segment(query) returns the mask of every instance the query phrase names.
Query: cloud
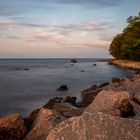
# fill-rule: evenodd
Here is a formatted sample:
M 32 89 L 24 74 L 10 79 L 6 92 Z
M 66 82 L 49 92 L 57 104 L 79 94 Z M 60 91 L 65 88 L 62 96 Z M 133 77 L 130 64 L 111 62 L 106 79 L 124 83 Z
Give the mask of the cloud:
M 86 6 L 87 5 L 91 5 L 95 6 L 93 5 L 104 6 L 108 6 L 106 7 L 111 6 L 119 5 L 117 4 L 122 0 L 105 0 L 107 1 L 103 0 L 49 0 L 49 1 L 58 3 L 69 4 L 81 4 Z
M 94 32 L 98 31 L 97 32 L 109 29 L 114 27 L 111 23 L 102 21 L 98 21 L 94 22 L 83 23 L 75 24 L 71 24 L 59 25 L 55 25 L 53 26 L 54 30 L 58 31 L 59 33 L 65 35 L 69 35 L 77 32 L 81 32 L 83 35 L 90 32 L 90 33 Z
M 18 23 L 14 22 L 11 20 L 0 20 L 0 27 L 7 28 L 14 28 L 12 29 L 17 28 L 21 28 L 21 30 L 23 26 L 23 28 L 26 27 L 24 28 L 29 27 L 33 28 L 35 27 L 39 28 L 37 27 L 42 28 L 47 26 L 40 24 L 24 23 Z

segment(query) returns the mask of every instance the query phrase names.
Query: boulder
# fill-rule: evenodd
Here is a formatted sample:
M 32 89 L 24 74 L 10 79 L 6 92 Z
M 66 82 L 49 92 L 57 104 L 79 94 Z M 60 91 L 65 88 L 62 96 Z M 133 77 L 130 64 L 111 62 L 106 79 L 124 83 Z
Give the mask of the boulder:
M 93 91 L 92 91 L 82 94 L 82 98 L 81 96 L 82 99 L 81 102 L 81 106 L 84 107 L 86 107 L 93 102 L 93 101 L 97 95 L 102 89 L 98 88 L 100 89 L 97 89 Z
M 67 91 L 68 89 L 67 85 L 61 85 L 58 89 L 57 87 L 57 91 L 61 92 L 62 91 Z
M 44 140 L 48 134 L 50 130 L 54 128 L 57 124 L 66 119 L 64 118 L 66 117 L 64 117 L 54 110 L 47 109 L 43 108 L 41 108 L 37 114 L 35 120 L 34 118 L 34 122 L 32 124 L 31 130 L 27 135 L 25 138 L 25 140 Z
M 36 117 L 32 125 L 32 128 L 39 124 L 40 123 L 41 123 L 46 119 L 53 116 L 60 116 L 58 117 L 62 116 L 54 110 L 47 109 L 43 108 L 41 108 Z
M 16 115 L 12 115 L 5 118 L 0 119 L 0 139 L 3 140 L 21 140 L 19 139 L 23 138 L 26 133 L 26 129 L 24 124 L 24 120 L 23 117 L 18 114 L 14 114 Z
M 115 77 L 112 78 L 112 83 L 116 83 L 117 82 L 118 83 L 122 81 L 118 78 L 116 77 Z
M 139 140 L 140 138 L 140 132 L 139 134 L 140 128 L 140 122 L 139 120 L 129 119 L 118 117 L 108 115 L 101 113 L 94 114 L 90 113 L 85 113 L 85 114 L 79 117 L 74 117 L 67 120 L 66 120 L 58 125 L 51 131 L 46 139 L 47 140 Z
M 118 92 L 111 90 L 104 90 L 99 93 L 98 94 L 92 103 L 92 104 L 89 105 L 85 110 L 85 112 L 92 112 L 90 113 L 97 112 L 101 112 L 101 111 L 106 109 L 113 108 L 117 109 L 121 111 L 121 115 L 124 117 L 128 117 L 134 115 L 133 108 L 133 107 L 130 103 L 130 96 L 128 92 Z
M 25 140 L 45 140 L 49 133 L 53 128 L 55 128 L 56 125 L 63 121 L 64 121 L 64 117 L 62 117 L 55 115 L 57 116 L 52 116 L 47 118 L 42 121 L 39 121 L 27 135 L 24 139 Z

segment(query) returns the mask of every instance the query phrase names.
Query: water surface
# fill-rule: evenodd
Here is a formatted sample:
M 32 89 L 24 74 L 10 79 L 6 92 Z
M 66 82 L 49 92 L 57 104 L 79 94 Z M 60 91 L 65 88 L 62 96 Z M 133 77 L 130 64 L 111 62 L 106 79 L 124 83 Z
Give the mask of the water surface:
M 106 62 L 98 61 L 98 59 L 78 59 L 78 63 L 71 66 L 70 59 L 0 59 L 0 117 L 18 112 L 25 116 L 29 114 L 32 110 L 40 107 L 46 103 L 50 98 L 58 96 L 64 96 L 68 95 L 73 96 L 80 97 L 80 91 L 92 85 L 96 84 L 98 85 L 104 82 L 112 81 L 110 79 L 114 76 L 122 78 L 132 75 L 133 71 L 125 70 L 120 69 L 115 66 L 110 65 Z M 57 92 L 56 90 L 59 86 L 65 84 L 70 88 L 67 92 Z M 23 70 L 27 68 L 30 70 Z M 94 64 L 98 64 L 95 67 Z

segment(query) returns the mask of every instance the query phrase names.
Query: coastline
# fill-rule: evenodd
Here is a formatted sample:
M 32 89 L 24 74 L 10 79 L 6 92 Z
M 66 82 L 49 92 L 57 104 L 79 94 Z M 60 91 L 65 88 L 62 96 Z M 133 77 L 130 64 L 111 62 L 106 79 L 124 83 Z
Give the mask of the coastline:
M 140 71 L 140 61 L 124 60 L 114 60 L 116 59 L 109 61 L 109 64 L 115 65 L 119 67 L 124 69 L 128 69 L 138 71 Z
M 76 140 L 81 138 L 91 140 L 89 139 L 97 140 L 97 135 L 101 135 L 100 136 L 99 140 L 103 140 L 104 137 L 111 138 L 111 140 L 118 136 L 120 139 L 124 139 L 127 135 L 130 140 L 128 133 L 131 133 L 131 138 L 140 138 L 139 130 L 140 126 L 139 116 L 140 110 L 140 102 L 139 98 L 140 84 L 140 75 L 134 75 L 133 77 L 122 79 L 115 77 L 112 78 L 112 84 L 106 83 L 99 86 L 94 85 L 91 87 L 81 92 L 81 102 L 77 102 L 75 97 L 66 96 L 61 98 L 57 97 L 49 100 L 49 102 L 39 109 L 37 109 L 30 114 L 28 118 L 24 118 L 18 114 L 12 115 L 8 117 L 0 119 L 0 138 L 4 139 L 7 138 L 16 140 L 20 139 L 29 140 L 36 140 L 40 139 L 45 140 L 56 140 L 65 139 L 69 140 L 73 139 Z M 109 63 L 120 67 L 125 69 L 129 69 L 133 70 L 138 71 L 140 70 L 140 62 L 129 61 L 123 60 L 110 60 Z M 129 130 L 123 135 L 122 131 L 125 127 Z M 130 128 L 135 129 L 137 129 L 134 134 L 130 130 Z M 91 131 L 91 128 L 94 129 L 95 133 Z M 91 125 L 92 122 L 96 127 L 96 128 Z M 133 125 L 130 127 L 127 124 L 127 123 Z M 110 128 L 110 127 L 114 127 L 114 131 Z M 98 124 L 102 121 L 102 125 Z M 120 123 L 122 125 L 120 128 Z M 87 136 L 84 134 L 87 133 Z M 111 123 L 110 118 L 112 121 Z

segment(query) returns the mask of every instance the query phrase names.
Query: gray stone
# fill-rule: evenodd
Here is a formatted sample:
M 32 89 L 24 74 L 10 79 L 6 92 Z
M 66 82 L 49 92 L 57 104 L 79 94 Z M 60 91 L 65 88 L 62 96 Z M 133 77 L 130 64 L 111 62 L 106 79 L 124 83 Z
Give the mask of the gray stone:
M 96 112 L 100 112 L 100 111 L 108 109 L 113 108 L 117 109 L 121 111 L 123 117 L 128 117 L 129 115 L 133 115 L 133 108 L 129 101 L 130 100 L 130 96 L 128 92 L 118 92 L 111 90 L 104 90 L 99 93 L 98 94 L 94 100 L 93 103 L 88 106 L 85 110 L 85 112 L 92 112 L 90 113 Z
M 139 120 L 129 119 L 118 117 L 116 117 L 108 115 L 101 113 L 94 114 L 90 113 L 86 113 L 82 116 L 78 117 L 74 117 L 67 120 L 61 123 L 57 126 L 51 131 L 46 139 L 47 140 L 139 140 L 140 138 L 140 122 Z

